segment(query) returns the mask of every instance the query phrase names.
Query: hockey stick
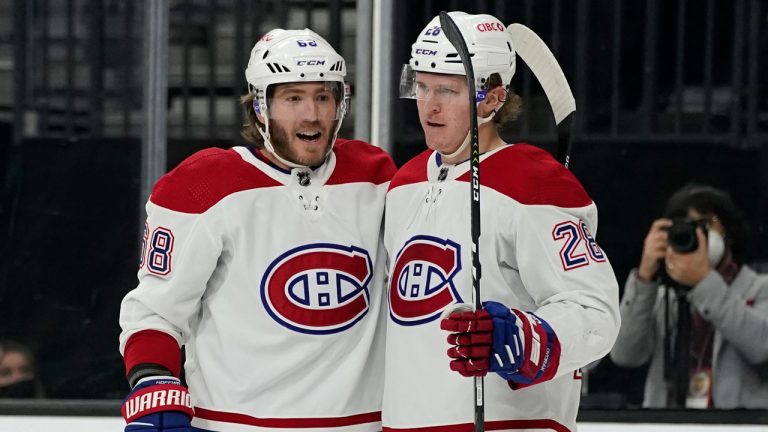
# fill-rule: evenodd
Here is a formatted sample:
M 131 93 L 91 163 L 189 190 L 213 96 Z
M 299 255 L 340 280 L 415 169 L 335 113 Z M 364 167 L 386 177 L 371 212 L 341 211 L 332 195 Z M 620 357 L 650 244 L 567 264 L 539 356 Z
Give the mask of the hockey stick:
M 537 34 L 522 24 L 516 23 L 509 25 L 506 30 L 512 37 L 517 55 L 526 63 L 540 83 L 549 101 L 553 111 L 558 135 L 558 144 L 555 158 L 567 167 L 569 166 L 572 143 L 572 137 L 573 119 L 576 108 L 575 100 L 566 78 L 559 64 L 550 50 Z
M 481 267 L 479 257 L 480 215 L 480 174 L 478 130 L 475 79 L 471 59 L 466 42 L 456 24 L 446 12 L 441 11 L 439 15 L 440 24 L 447 38 L 457 51 L 466 73 L 469 94 L 471 127 L 470 132 L 470 170 L 472 174 L 470 185 L 471 212 L 472 266 L 473 304 L 476 310 L 482 309 L 480 294 Z M 474 415 L 474 422 L 475 432 L 481 432 L 485 431 L 484 418 L 484 381 L 482 376 L 475 376 L 474 381 L 475 396 Z

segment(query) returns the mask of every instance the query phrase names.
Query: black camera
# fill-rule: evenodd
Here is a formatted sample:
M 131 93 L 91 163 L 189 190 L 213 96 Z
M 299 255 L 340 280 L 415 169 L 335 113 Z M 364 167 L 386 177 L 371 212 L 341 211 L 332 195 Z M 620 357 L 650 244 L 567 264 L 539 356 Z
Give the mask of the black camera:
M 682 253 L 689 253 L 695 251 L 698 247 L 698 242 L 696 232 L 696 227 L 701 227 L 706 234 L 707 226 L 706 221 L 701 220 L 697 221 L 685 219 L 674 219 L 672 224 L 668 229 L 668 243 L 671 248 L 677 252 Z

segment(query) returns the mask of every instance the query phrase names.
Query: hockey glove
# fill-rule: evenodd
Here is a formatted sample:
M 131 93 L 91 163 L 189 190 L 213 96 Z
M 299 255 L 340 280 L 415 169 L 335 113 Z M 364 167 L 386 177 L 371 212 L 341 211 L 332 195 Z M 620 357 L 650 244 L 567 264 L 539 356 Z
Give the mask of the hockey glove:
M 121 410 L 127 424 L 124 432 L 192 432 L 190 421 L 194 415 L 190 394 L 185 387 L 181 385 L 180 380 L 174 377 L 159 377 L 155 376 L 141 379 L 124 400 Z
M 466 377 L 475 376 L 483 376 L 487 374 L 489 366 L 489 358 L 491 350 L 493 323 L 487 311 L 483 310 L 468 310 L 469 306 L 459 305 L 459 310 L 449 313 L 441 322 L 441 329 L 452 332 L 447 339 L 448 343 L 452 345 L 448 350 L 447 354 L 451 358 L 450 369 Z
M 526 386 L 551 379 L 556 371 L 560 353 L 559 341 L 549 325 L 532 313 L 508 308 L 498 302 L 483 302 L 484 309 L 470 312 L 454 312 L 441 322 L 441 328 L 455 333 L 448 336 L 448 342 L 453 345 L 448 351 L 448 355 L 452 358 L 451 369 L 465 376 L 485 375 L 488 371 L 495 372 L 510 383 L 513 388 Z

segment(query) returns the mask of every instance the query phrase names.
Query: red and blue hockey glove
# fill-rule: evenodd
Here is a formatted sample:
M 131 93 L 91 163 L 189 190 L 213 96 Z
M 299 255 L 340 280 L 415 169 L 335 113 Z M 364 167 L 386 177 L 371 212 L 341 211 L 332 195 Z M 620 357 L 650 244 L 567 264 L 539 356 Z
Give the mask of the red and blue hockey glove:
M 124 400 L 121 411 L 126 421 L 125 432 L 193 432 L 190 422 L 194 414 L 190 395 L 185 387 L 181 385 L 180 380 L 174 377 L 155 377 L 141 379 Z
M 448 355 L 452 360 L 449 367 L 463 376 L 483 376 L 487 374 L 489 366 L 489 358 L 491 350 L 493 323 L 490 315 L 484 310 L 470 310 L 468 305 L 459 305 L 459 310 L 452 312 L 442 319 L 440 325 L 441 329 L 452 332 L 447 339 L 452 346 L 448 349 Z
M 485 375 L 488 371 L 495 372 L 516 388 L 530 385 L 548 380 L 553 377 L 559 363 L 560 347 L 556 336 L 548 323 L 532 313 L 508 308 L 498 302 L 483 302 L 484 309 L 476 311 L 453 312 L 441 322 L 441 329 L 453 332 L 447 339 L 452 346 L 448 351 L 448 356 L 453 359 L 450 365 L 451 369 L 465 376 Z

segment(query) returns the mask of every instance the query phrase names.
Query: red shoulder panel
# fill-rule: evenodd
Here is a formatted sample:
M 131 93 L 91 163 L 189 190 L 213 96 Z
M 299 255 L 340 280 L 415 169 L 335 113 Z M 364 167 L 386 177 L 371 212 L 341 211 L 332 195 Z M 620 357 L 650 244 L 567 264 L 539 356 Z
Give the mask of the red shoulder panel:
M 217 148 L 209 148 L 196 153 L 185 160 L 174 169 L 159 180 L 153 190 L 150 200 L 157 205 L 179 212 L 190 213 L 202 213 L 230 194 L 245 190 L 282 185 L 247 162 L 233 149 L 225 150 Z
M 334 151 L 336 158 L 336 167 L 326 183 L 327 185 L 366 182 L 367 183 L 380 184 L 390 181 L 396 170 L 395 164 L 389 155 L 380 148 L 359 140 L 350 140 L 338 138 L 334 145 Z
M 481 162 L 480 180 L 482 185 L 493 189 L 525 205 L 550 205 L 566 208 L 583 207 L 591 204 L 592 200 L 578 180 L 570 171 L 557 161 L 546 151 L 528 144 L 516 144 L 494 154 Z M 469 181 L 471 173 L 467 172 L 456 180 L 462 181 Z
M 427 163 L 429 158 L 432 153 L 432 150 L 427 149 L 404 164 L 397 172 L 391 182 L 389 188 L 390 191 L 397 187 L 409 184 L 427 181 Z

